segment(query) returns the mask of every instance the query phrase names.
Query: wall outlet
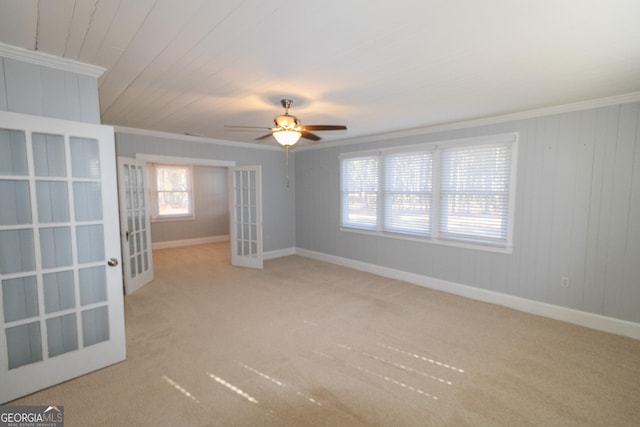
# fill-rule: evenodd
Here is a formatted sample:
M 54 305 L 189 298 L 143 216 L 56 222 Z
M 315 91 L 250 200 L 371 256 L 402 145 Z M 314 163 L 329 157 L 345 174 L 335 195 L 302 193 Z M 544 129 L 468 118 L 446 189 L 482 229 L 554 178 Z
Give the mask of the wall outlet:
M 565 276 L 561 278 L 560 285 L 561 286 L 567 288 L 565 287 L 569 287 L 569 278 Z

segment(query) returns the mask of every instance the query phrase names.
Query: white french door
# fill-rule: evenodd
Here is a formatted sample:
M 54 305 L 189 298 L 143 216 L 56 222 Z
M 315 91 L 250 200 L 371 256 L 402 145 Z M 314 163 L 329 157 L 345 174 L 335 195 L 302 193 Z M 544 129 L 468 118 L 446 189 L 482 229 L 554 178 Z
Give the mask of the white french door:
M 229 168 L 230 174 L 229 184 L 230 208 L 231 260 L 232 265 L 262 269 L 263 267 L 262 220 L 262 199 L 261 166 L 246 166 Z
M 122 275 L 120 264 L 120 248 L 114 136 L 112 127 L 5 112 L 0 113 L 0 404 L 125 359 L 125 344 Z
M 146 162 L 130 158 L 118 157 L 117 161 L 118 166 L 120 210 L 121 237 L 123 260 L 125 294 L 130 294 L 153 280 L 153 264 L 151 244 L 150 222 L 148 189 L 146 171 Z

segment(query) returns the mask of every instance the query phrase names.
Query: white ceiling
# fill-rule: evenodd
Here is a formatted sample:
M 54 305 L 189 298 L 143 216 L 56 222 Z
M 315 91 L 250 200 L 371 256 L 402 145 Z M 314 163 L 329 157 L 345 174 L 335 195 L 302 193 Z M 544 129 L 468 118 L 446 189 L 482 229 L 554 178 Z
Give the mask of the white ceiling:
M 105 67 L 106 71 L 99 81 L 100 107 L 104 124 L 249 142 L 263 133 L 225 131 L 224 125 L 271 126 L 274 116 L 283 112 L 279 100 L 285 97 L 295 100 L 291 111 L 306 124 L 346 124 L 349 131 L 317 132 L 325 140 L 344 139 L 529 110 L 640 91 L 640 1 L 636 0 L 296 0 L 0 0 L 0 42 Z

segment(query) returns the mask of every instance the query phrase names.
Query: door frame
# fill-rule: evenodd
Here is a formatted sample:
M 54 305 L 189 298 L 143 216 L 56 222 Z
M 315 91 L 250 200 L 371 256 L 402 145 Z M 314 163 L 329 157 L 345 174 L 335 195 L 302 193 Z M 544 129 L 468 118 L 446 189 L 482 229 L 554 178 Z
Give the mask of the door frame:
M 210 159 L 196 158 L 182 157 L 161 155 L 144 153 L 135 153 L 135 159 L 151 163 L 176 164 L 186 164 L 195 166 L 216 167 L 226 168 L 228 173 L 229 169 L 236 166 L 236 161 Z M 227 206 L 229 205 L 230 195 L 229 193 L 227 196 Z M 231 227 L 231 217 L 230 220 L 229 227 Z

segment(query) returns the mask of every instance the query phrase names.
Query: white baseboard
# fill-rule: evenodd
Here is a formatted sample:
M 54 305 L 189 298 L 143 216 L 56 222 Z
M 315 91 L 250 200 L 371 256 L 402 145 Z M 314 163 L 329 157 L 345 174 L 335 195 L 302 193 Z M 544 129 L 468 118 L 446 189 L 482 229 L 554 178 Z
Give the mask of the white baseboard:
M 292 247 L 288 248 L 263 252 L 263 260 L 268 260 L 286 256 L 295 255 L 296 253 L 296 249 L 295 247 Z
M 219 242 L 231 240 L 229 235 L 223 235 L 221 236 L 213 236 L 209 237 L 180 240 L 161 242 L 152 243 L 152 249 L 162 249 L 195 245 Z M 296 254 L 296 248 L 293 247 L 288 248 L 263 252 L 263 259 L 267 260 Z
M 536 301 L 439 279 L 375 265 L 363 262 L 300 248 L 295 248 L 295 254 L 363 271 L 390 278 L 404 281 L 436 290 L 442 291 L 476 300 L 503 306 L 521 311 L 602 331 L 625 336 L 636 339 L 640 339 L 640 324 L 573 309 Z
M 230 239 L 229 235 L 223 235 L 219 236 L 213 236 L 201 238 L 196 238 L 190 239 L 169 241 L 163 242 L 156 242 L 152 243 L 152 249 L 162 249 L 178 247 L 195 245 L 227 241 Z

